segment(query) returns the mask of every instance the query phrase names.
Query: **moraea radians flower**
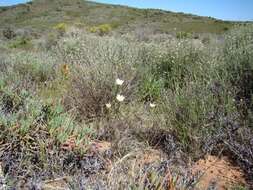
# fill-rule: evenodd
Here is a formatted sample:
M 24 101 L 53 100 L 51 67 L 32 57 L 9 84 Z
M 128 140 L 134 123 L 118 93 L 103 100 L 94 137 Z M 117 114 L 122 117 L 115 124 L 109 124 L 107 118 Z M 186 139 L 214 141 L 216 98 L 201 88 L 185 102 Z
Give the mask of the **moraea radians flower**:
M 108 103 L 106 104 L 105 104 L 107 109 L 110 109 L 112 105 L 110 104 L 112 103 Z
M 123 95 L 118 94 L 116 97 L 116 98 L 119 102 L 123 102 L 125 98 Z
M 116 79 L 116 85 L 122 86 L 123 85 L 124 81 L 120 79 Z
M 152 108 L 156 107 L 156 104 L 152 103 L 151 103 L 148 105 Z

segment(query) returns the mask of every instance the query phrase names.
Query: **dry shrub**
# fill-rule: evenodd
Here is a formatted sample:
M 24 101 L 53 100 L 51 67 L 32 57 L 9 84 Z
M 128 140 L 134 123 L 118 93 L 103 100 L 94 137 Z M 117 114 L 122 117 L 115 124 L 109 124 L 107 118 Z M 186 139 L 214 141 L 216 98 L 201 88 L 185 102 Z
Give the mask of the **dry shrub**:
M 72 79 L 70 88 L 64 99 L 64 103 L 67 109 L 74 109 L 78 112 L 79 119 L 92 119 L 97 117 L 101 117 L 104 113 L 103 112 L 104 107 L 105 109 L 105 104 L 109 102 L 113 99 L 113 86 L 109 83 L 105 83 L 109 81 L 101 81 L 97 78 L 90 77 L 89 79 L 83 76 L 83 74 L 76 74 Z
M 7 28 L 5 28 L 2 33 L 3 33 L 3 36 L 7 39 L 9 40 L 15 38 L 16 36 L 16 35 L 13 29 L 9 27 Z
M 105 114 L 105 104 L 110 103 L 115 103 L 117 93 L 123 94 L 126 98 L 126 102 L 133 99 L 137 89 L 136 87 L 138 82 L 137 77 L 137 72 L 135 68 L 138 57 L 137 52 L 130 48 L 129 44 L 120 40 L 116 40 L 112 38 L 100 39 L 100 37 L 88 36 L 71 36 L 63 42 L 59 42 L 59 46 L 57 50 L 64 62 L 69 64 L 70 72 L 70 87 L 64 98 L 64 103 L 67 109 L 75 109 L 80 119 L 88 119 L 88 120 L 100 117 Z M 117 78 L 124 80 L 123 86 L 118 87 L 115 83 Z
M 117 104 L 116 100 L 116 95 L 119 93 L 125 96 L 126 98 L 124 102 L 126 103 L 134 98 L 135 88 L 134 90 L 135 82 L 133 78 L 124 82 L 123 86 L 118 87 L 115 83 L 117 77 L 112 71 L 109 64 L 107 68 L 105 65 L 99 65 L 97 66 L 93 66 L 93 68 L 85 67 L 78 67 L 78 72 L 76 69 L 71 78 L 70 87 L 67 93 L 64 98 L 64 103 L 67 109 L 76 109 L 79 119 L 88 119 L 88 120 L 101 117 L 107 112 L 106 107 L 106 103 Z

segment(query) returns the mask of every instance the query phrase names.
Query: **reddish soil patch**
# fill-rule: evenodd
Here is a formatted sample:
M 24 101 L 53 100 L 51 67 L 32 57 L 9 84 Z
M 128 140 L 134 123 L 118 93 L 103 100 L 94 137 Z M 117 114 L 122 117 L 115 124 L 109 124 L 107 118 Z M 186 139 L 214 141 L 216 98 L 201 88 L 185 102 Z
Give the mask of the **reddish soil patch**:
M 88 149 L 92 152 L 95 152 L 101 154 L 103 154 L 108 151 L 111 151 L 112 147 L 111 143 L 106 141 L 93 141 L 90 145 L 90 149 Z
M 200 160 L 194 164 L 193 169 L 193 173 L 195 174 L 200 171 L 200 177 L 199 182 L 197 185 L 197 189 L 208 189 L 208 187 L 213 186 L 220 190 L 226 190 L 230 188 L 235 185 L 241 184 L 244 185 L 246 184 L 243 173 L 241 169 L 232 165 L 226 157 L 219 158 L 215 156 L 211 156 L 209 155 L 204 159 Z

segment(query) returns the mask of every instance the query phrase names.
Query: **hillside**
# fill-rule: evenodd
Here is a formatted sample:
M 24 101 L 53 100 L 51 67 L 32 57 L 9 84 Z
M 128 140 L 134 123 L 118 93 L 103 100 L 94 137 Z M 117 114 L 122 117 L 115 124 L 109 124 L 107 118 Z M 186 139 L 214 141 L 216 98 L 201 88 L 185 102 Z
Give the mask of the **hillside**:
M 110 24 L 113 28 L 122 32 L 134 30 L 139 27 L 143 28 L 147 25 L 152 28 L 157 32 L 174 32 L 175 30 L 196 33 L 222 33 L 230 28 L 234 24 L 231 22 L 227 22 L 207 17 L 203 17 L 180 13 L 175 13 L 167 11 L 147 9 L 139 9 L 123 6 L 109 5 L 81 0 L 35 0 L 26 4 L 0 8 L 0 28 L 10 26 L 20 28 L 32 28 L 33 30 L 37 29 L 39 32 L 43 31 L 47 31 L 57 24 L 62 22 L 73 25 L 74 24 L 84 27 L 90 27 L 101 24 Z

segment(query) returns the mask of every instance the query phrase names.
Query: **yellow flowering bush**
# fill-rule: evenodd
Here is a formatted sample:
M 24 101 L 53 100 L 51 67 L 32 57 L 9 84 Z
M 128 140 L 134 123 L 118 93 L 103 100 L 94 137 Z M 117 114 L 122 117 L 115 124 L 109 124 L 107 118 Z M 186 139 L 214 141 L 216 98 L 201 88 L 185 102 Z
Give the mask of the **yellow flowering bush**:
M 102 24 L 100 25 L 91 27 L 89 30 L 91 33 L 97 33 L 102 36 L 103 35 L 108 34 L 112 29 L 111 25 L 109 24 Z
M 61 34 L 64 34 L 66 32 L 67 28 L 67 24 L 63 23 L 61 23 L 57 24 L 54 28 L 56 30 Z

